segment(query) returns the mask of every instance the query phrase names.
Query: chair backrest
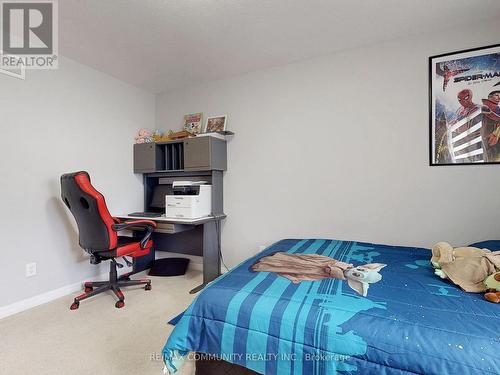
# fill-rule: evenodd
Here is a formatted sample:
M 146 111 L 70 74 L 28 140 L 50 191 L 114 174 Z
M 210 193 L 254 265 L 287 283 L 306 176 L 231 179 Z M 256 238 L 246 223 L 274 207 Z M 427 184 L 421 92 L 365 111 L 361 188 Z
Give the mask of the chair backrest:
M 107 208 L 105 201 L 104 196 L 96 190 L 91 184 L 89 174 L 84 171 L 65 174 L 61 176 L 61 198 L 72 213 L 77 223 L 79 234 L 79 243 L 82 248 L 90 252 L 110 250 L 116 248 L 117 244 L 117 234 L 112 228 L 114 221 Z

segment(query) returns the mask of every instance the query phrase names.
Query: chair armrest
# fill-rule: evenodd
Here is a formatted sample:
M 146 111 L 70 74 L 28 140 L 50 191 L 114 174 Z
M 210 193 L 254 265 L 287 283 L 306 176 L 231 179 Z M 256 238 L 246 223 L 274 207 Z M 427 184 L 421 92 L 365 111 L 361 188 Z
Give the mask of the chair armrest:
M 156 228 L 156 222 L 149 220 L 143 220 L 140 219 L 136 220 L 129 220 L 122 222 L 117 223 L 112 226 L 115 231 L 120 231 L 126 229 L 130 227 L 145 227 L 150 226 L 154 228 Z
M 131 221 L 126 221 L 122 223 L 112 225 L 112 229 L 116 231 L 120 231 L 132 228 L 138 228 L 136 227 L 142 228 L 146 230 L 146 234 L 140 242 L 140 245 L 143 250 L 146 246 L 151 236 L 153 231 L 156 227 L 156 222 L 149 220 L 129 220 Z

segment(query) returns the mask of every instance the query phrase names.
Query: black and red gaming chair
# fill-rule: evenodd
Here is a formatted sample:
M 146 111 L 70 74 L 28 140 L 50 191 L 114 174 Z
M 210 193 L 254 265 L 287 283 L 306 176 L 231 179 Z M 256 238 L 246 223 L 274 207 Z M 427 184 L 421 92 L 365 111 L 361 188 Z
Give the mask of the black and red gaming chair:
M 91 186 L 90 177 L 86 171 L 61 175 L 61 195 L 62 199 L 73 215 L 77 223 L 79 234 L 79 244 L 90 256 L 90 263 L 97 264 L 104 260 L 110 260 L 110 266 L 109 281 L 84 282 L 85 293 L 76 297 L 70 309 L 74 310 L 78 308 L 80 301 L 108 290 L 112 290 L 118 299 L 115 305 L 118 309 L 124 306 L 124 296 L 119 287 L 123 286 L 145 285 L 146 290 L 151 290 L 151 283 L 150 279 L 130 280 L 128 273 L 117 278 L 117 267 L 124 267 L 114 259 L 121 256 L 130 267 L 131 263 L 125 256 L 138 257 L 148 254 L 153 244 L 150 238 L 156 225 L 154 221 L 144 220 L 122 221 L 111 216 L 107 208 L 104 196 Z M 143 229 L 145 234 L 143 238 L 139 239 L 122 236 L 118 236 L 117 232 L 132 228 L 137 231 Z

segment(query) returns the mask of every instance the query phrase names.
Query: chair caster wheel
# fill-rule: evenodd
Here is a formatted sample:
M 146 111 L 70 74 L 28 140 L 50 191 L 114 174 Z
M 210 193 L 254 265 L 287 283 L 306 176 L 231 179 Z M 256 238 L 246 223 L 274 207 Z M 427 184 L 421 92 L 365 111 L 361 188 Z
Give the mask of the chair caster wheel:
M 85 293 L 89 293 L 89 292 L 93 291 L 93 287 L 85 287 L 85 290 L 84 288 Z
M 146 284 L 144 288 L 147 292 L 148 291 L 152 289 L 152 285 L 150 284 Z
M 125 305 L 124 301 L 118 301 L 115 303 L 115 307 L 118 308 L 123 308 Z
M 70 306 L 70 310 L 75 310 L 79 308 L 79 303 L 80 302 L 76 301 Z

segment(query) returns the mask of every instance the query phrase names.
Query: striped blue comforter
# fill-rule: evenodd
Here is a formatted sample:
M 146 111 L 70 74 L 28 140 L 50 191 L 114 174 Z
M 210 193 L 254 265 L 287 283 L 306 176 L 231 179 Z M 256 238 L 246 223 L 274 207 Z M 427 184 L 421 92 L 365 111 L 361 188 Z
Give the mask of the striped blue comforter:
M 426 249 L 401 247 L 332 240 L 300 240 L 290 239 L 280 241 L 221 277 L 203 290 L 179 321 L 163 349 L 163 355 L 168 371 L 175 373 L 189 352 L 207 353 L 224 360 L 244 366 L 261 374 L 429 374 L 500 374 L 500 306 L 486 302 L 480 294 L 466 294 L 451 284 L 435 276 L 429 263 L 430 251 Z M 294 283 L 272 272 L 252 272 L 251 267 L 261 257 L 278 252 L 325 255 L 355 265 L 370 263 L 383 263 L 388 265 L 380 271 L 383 279 L 370 285 L 366 298 L 351 289 L 345 280 L 329 279 Z

